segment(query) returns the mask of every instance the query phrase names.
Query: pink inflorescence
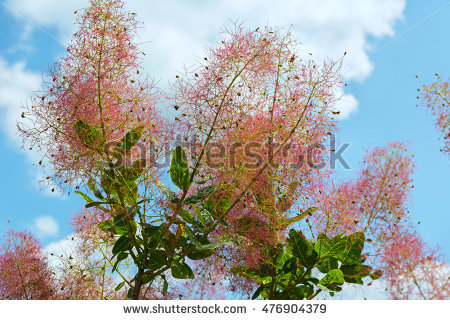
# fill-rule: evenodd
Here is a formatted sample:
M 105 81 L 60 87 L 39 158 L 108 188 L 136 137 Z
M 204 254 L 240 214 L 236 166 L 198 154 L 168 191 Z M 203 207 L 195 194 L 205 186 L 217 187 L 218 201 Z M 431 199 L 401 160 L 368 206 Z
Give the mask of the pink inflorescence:
M 450 91 L 449 82 L 444 80 L 437 74 L 437 81 L 436 81 L 429 85 L 424 85 L 422 89 L 422 96 L 421 94 L 422 103 L 435 118 L 434 122 L 436 127 L 442 134 L 444 141 L 444 145 L 441 151 L 449 153 L 450 151 Z
M 432 299 L 445 300 L 450 298 L 450 269 L 443 256 L 440 255 L 438 248 L 434 249 L 424 242 L 421 236 L 416 232 L 412 226 L 407 225 L 398 228 L 394 228 L 392 238 L 383 249 L 382 261 L 385 266 L 385 278 L 387 291 L 392 299 Z
M 42 300 L 53 299 L 57 297 L 55 287 L 56 289 L 55 281 L 46 259 L 42 252 L 39 242 L 29 232 L 18 232 L 10 231 L 6 233 L 6 238 L 1 248 L 0 255 L 0 291 L 1 299 L 14 300 Z
M 219 190 L 212 196 L 216 199 L 229 199 L 231 208 L 215 212 L 216 218 L 222 215 L 229 225 L 219 227 L 214 236 L 233 239 L 239 242 L 239 247 L 222 249 L 229 260 L 255 268 L 265 259 L 264 248 L 283 242 L 288 218 L 297 215 L 300 202 L 314 194 L 317 186 L 322 184 L 327 173 L 319 165 L 325 163 L 328 155 L 322 145 L 335 130 L 334 105 L 340 98 L 336 93 L 342 83 L 339 72 L 341 61 L 318 63 L 302 58 L 297 52 L 297 43 L 289 33 L 283 34 L 281 30 L 267 28 L 260 31 L 250 31 L 236 24 L 234 30 L 225 29 L 222 35 L 222 41 L 217 47 L 209 48 L 203 59 L 194 67 L 177 76 L 172 88 L 176 120 L 181 124 L 187 136 L 196 138 L 197 156 L 202 156 L 198 170 L 200 178 L 211 181 Z
M 145 127 L 142 142 L 150 143 L 150 137 L 155 144 L 156 138 L 164 136 L 162 120 L 155 105 L 159 97 L 156 87 L 140 74 L 141 53 L 134 43 L 137 23 L 135 19 L 135 15 L 124 10 L 122 1 L 117 0 L 97 1 L 92 0 L 90 7 L 81 13 L 76 20 L 81 27 L 74 35 L 71 42 L 68 46 L 66 55 L 50 68 L 43 92 L 37 93 L 30 106 L 25 107 L 22 115 L 24 119 L 18 126 L 25 146 L 38 149 L 43 157 L 40 164 L 48 169 L 50 179 L 63 186 L 80 183 L 83 179 L 98 171 L 99 164 L 107 160 L 108 143 L 122 138 L 129 130 L 141 126 Z M 88 147 L 76 132 L 75 125 L 79 120 L 94 127 L 99 132 L 94 141 Z

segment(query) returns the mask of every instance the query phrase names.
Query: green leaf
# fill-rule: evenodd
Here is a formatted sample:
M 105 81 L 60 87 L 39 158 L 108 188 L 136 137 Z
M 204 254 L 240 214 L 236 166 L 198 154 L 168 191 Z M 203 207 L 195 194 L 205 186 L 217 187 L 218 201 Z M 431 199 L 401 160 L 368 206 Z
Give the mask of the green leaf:
M 276 259 L 274 264 L 277 268 L 278 269 L 282 269 L 287 261 L 289 261 L 292 257 L 292 256 L 282 251 L 281 252 L 277 252 L 276 255 L 269 254 L 272 256 L 276 256 Z
M 123 214 L 116 214 L 113 219 L 114 219 L 115 233 L 121 235 L 126 235 L 128 231 L 127 228 L 127 217 Z
M 196 237 L 194 233 L 190 227 L 186 225 L 185 228 L 187 234 L 196 248 L 199 250 L 213 250 L 217 248 L 220 244 L 221 243 L 210 243 L 210 241 L 204 238 L 200 238 L 200 240 Z
M 85 206 L 85 208 L 96 207 L 104 211 L 108 211 L 106 212 L 110 211 L 101 205 L 103 204 L 110 204 L 117 203 L 114 201 L 107 202 L 99 201 L 96 201 L 88 203 Z
M 309 285 L 299 285 L 294 288 L 290 298 L 296 300 L 302 300 L 307 298 L 313 294 L 314 292 L 313 286 Z
M 196 184 L 201 185 L 205 184 L 207 182 L 211 180 L 201 180 L 199 181 L 194 181 Z
M 108 232 L 115 233 L 115 226 L 113 221 L 111 220 L 104 220 L 106 221 L 101 221 L 98 225 L 99 229 L 103 231 Z
M 369 275 L 372 280 L 376 280 L 378 279 L 383 275 L 383 271 L 379 270 L 376 270 L 376 271 Z
M 80 194 L 85 201 L 87 202 L 85 206 L 85 208 L 96 207 L 106 212 L 108 212 L 110 211 L 101 205 L 103 204 L 110 204 L 115 202 L 115 200 L 110 200 L 106 202 L 101 202 L 95 201 L 87 195 L 82 192 L 77 190 L 75 193 Z
M 93 203 L 94 201 L 94 200 L 82 192 L 77 190 L 74 192 L 78 194 L 88 203 Z
M 99 134 L 99 133 L 98 129 L 80 120 L 79 120 L 75 123 L 74 127 L 77 134 L 80 139 L 84 145 L 90 148 L 94 148 L 95 147 L 95 143 Z
M 153 275 L 149 274 L 144 274 L 141 279 L 142 284 L 146 284 L 150 282 L 154 279 Z
M 163 286 L 162 295 L 165 296 L 167 292 L 168 288 L 168 283 L 165 276 L 163 278 L 162 276 L 163 282 Z
M 130 223 L 131 224 L 126 226 L 129 227 L 131 227 L 131 234 L 135 234 L 137 231 L 137 224 L 136 220 L 131 220 Z
M 131 298 L 133 294 L 133 288 L 130 288 L 127 292 L 127 298 L 131 299 Z
M 187 190 L 190 184 L 189 169 L 188 162 L 184 150 L 179 146 L 177 146 L 173 154 L 170 169 L 170 173 L 171 179 L 174 184 L 181 189 L 185 191 Z
M 297 269 L 297 258 L 293 257 L 286 261 L 285 262 L 279 273 L 280 276 L 282 276 L 289 273 L 295 274 Z
M 312 268 L 317 261 L 318 255 L 311 243 L 308 241 L 301 231 L 296 230 L 292 229 L 289 232 L 289 237 L 287 241 L 291 249 L 294 256 L 298 258 L 299 264 L 308 268 Z
M 336 258 L 332 257 L 327 257 L 327 258 L 320 260 L 318 264 L 317 265 L 318 270 L 323 273 L 328 273 L 330 270 L 339 268 L 338 267 L 338 261 Z
M 87 185 L 89 188 L 93 193 L 99 200 L 105 200 L 105 198 L 99 189 L 97 188 L 95 180 L 94 180 L 91 178 L 88 179 Z
M 311 285 L 317 285 L 319 283 L 319 279 L 312 277 L 310 278 L 305 279 L 305 282 Z
M 112 251 L 113 257 L 121 252 L 123 252 L 132 248 L 132 243 L 130 238 L 126 235 L 122 235 L 116 242 L 112 250 Z
M 199 220 L 205 228 L 207 228 L 211 227 L 214 223 L 214 219 L 208 211 L 209 210 L 203 209 L 202 209 L 198 211 L 198 218 Z
M 138 197 L 138 186 L 135 181 L 127 180 L 126 181 L 121 171 L 125 170 L 122 168 L 117 171 L 117 178 L 120 179 L 120 183 L 117 179 L 112 179 L 113 173 L 102 172 L 101 181 L 102 188 L 104 189 L 107 194 L 112 195 L 117 199 L 122 198 L 126 203 L 131 205 L 135 205 Z M 121 195 L 121 197 L 118 196 Z
M 190 227 L 186 225 L 185 226 L 186 233 L 191 240 L 192 242 L 198 250 L 203 250 L 202 245 L 196 237 L 194 233 Z
M 332 270 L 331 270 L 319 281 L 318 286 L 327 288 L 327 289 L 335 291 L 336 286 L 343 285 L 344 283 L 344 276 L 342 271 L 338 269 L 334 269 Z
M 167 232 L 162 233 L 160 238 L 160 242 L 168 254 L 168 256 L 169 256 L 173 255 L 175 250 L 179 247 L 176 235 L 171 232 L 167 230 L 165 231 Z
M 189 252 L 187 256 L 192 260 L 201 260 L 212 255 L 214 252 L 213 250 L 218 247 L 221 243 L 210 243 L 209 239 L 202 238 L 198 239 L 192 230 L 189 226 L 185 226 L 186 233 L 191 240 L 195 248 L 194 251 L 192 248 L 188 248 Z
M 184 221 L 188 223 L 192 223 L 194 222 L 194 218 L 192 214 L 187 211 L 183 209 L 182 209 L 179 214 Z
M 133 164 L 129 167 L 121 169 L 121 173 L 125 180 L 128 181 L 133 182 L 142 175 L 146 166 L 146 159 L 141 159 L 133 162 Z
M 158 225 L 160 226 L 156 226 L 146 223 L 141 223 L 142 227 L 143 227 L 143 231 L 146 235 L 149 238 L 156 234 L 157 233 L 163 228 L 164 224 Z
M 106 193 L 107 195 L 111 195 L 116 188 L 116 183 L 112 177 L 113 177 L 113 172 L 109 170 L 102 170 L 101 175 L 101 186 Z
M 128 256 L 128 254 L 124 252 L 120 252 L 117 257 L 116 260 L 116 261 L 113 267 L 111 272 L 113 273 L 117 268 L 117 267 L 120 262 L 120 261 L 125 260 Z
M 226 211 L 230 208 L 231 204 L 231 202 L 230 198 L 222 197 L 219 200 L 219 205 L 222 210 L 222 211 Z
M 116 257 L 117 261 L 121 261 L 126 259 L 128 257 L 128 253 L 124 252 L 120 252 L 117 257 L 117 259 Z
M 205 249 L 205 250 L 191 249 L 189 253 L 187 255 L 188 258 L 192 260 L 202 260 L 212 255 L 214 252 L 213 250 L 209 250 Z
M 318 239 L 314 246 L 315 251 L 319 254 L 319 258 L 330 257 L 334 257 L 342 251 L 342 245 L 343 247 L 342 239 L 339 235 L 331 239 L 327 237 L 324 233 L 320 233 L 317 238 Z
M 137 224 L 135 220 L 129 220 L 129 217 L 123 214 L 118 214 L 114 216 L 114 222 L 115 230 L 114 228 L 116 234 L 123 235 L 135 234 L 137 230 Z
M 171 268 L 172 275 L 174 278 L 181 279 L 185 279 L 189 278 L 193 280 L 194 276 L 192 269 L 184 262 L 175 261 L 172 265 Z
M 163 250 L 155 250 L 151 252 L 147 261 L 145 264 L 145 268 L 148 269 L 152 270 L 156 270 L 166 265 L 167 265 L 167 256 L 165 251 Z
M 112 204 L 116 204 L 117 202 L 117 200 L 113 198 L 106 201 L 96 201 L 90 202 L 85 205 L 85 208 L 96 207 L 106 212 L 110 212 L 111 211 L 102 206 L 103 204 L 107 204 L 111 205 Z
M 216 197 L 209 197 L 206 202 L 205 201 L 204 208 L 208 211 L 209 211 L 212 216 L 217 219 L 223 219 L 224 217 L 224 213 L 228 210 L 231 205 L 231 200 L 227 197 L 223 195 L 219 195 Z
M 211 243 L 207 244 L 204 244 L 202 245 L 202 249 L 207 250 L 213 250 L 220 246 L 220 243 Z
M 200 189 L 194 194 L 191 195 L 184 200 L 184 204 L 188 205 L 191 204 L 196 204 L 201 202 L 214 192 L 215 188 L 216 188 L 215 185 L 211 185 Z
M 342 238 L 340 245 L 341 251 L 336 253 L 334 256 L 342 262 L 342 264 L 350 265 L 358 263 L 364 246 L 365 238 L 365 234 L 361 232 L 357 232 Z
M 120 190 L 121 190 L 124 195 L 124 199 L 127 204 L 131 204 L 132 205 L 136 204 L 136 202 L 139 196 L 138 191 L 138 185 L 133 181 L 128 181 L 126 186 L 122 186 Z M 117 196 L 118 198 L 118 193 Z
M 121 140 L 115 147 L 115 150 L 121 153 L 121 154 L 125 154 L 129 152 L 136 144 L 140 139 L 142 135 L 144 130 L 144 126 L 140 126 L 138 127 L 130 130 Z
M 353 265 L 342 265 L 340 268 L 344 275 L 344 280 L 349 283 L 363 284 L 363 282 L 362 278 L 369 276 L 370 272 L 372 271 L 372 267 L 365 265 L 359 264 L 355 264 Z
M 155 184 L 162 193 L 167 197 L 170 202 L 174 203 L 178 203 L 180 200 L 180 199 L 175 192 L 171 190 L 162 183 L 162 182 L 158 180 L 154 182 L 156 183 Z
M 224 244 L 232 246 L 240 246 L 249 241 L 248 240 L 248 239 L 244 237 L 237 234 L 232 234 L 234 235 L 213 235 L 212 237 L 216 240 Z
M 125 281 L 122 282 L 118 285 L 116 286 L 115 291 L 119 291 L 125 284 Z
M 263 283 L 255 292 L 252 296 L 252 298 L 250 299 L 254 300 L 259 297 L 264 290 L 265 290 L 266 287 Z

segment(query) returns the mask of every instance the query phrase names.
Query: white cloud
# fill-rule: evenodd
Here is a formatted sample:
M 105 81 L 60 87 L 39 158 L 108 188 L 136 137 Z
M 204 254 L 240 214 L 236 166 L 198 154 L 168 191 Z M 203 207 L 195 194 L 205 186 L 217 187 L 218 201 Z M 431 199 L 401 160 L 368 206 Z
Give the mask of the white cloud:
M 15 44 L 11 47 L 6 50 L 6 52 L 10 55 L 12 55 L 18 52 L 25 52 L 30 53 L 34 51 L 34 47 L 30 44 L 30 40 L 33 34 L 34 28 L 34 26 L 30 23 L 26 22 L 21 26 L 22 28 L 22 32 L 19 38 L 17 39 Z
M 341 112 L 335 117 L 338 119 L 342 120 L 347 118 L 353 113 L 357 112 L 358 106 L 358 102 L 354 95 L 350 94 L 343 94 L 343 90 L 340 90 L 341 98 L 336 104 L 334 108 L 336 110 Z
M 80 241 L 75 234 L 69 234 L 68 236 L 62 239 L 53 242 L 49 244 L 43 248 L 43 253 L 47 256 L 50 266 L 55 270 L 62 270 L 70 256 L 74 257 L 76 254 L 76 248 Z
M 401 19 L 406 0 L 347 0 L 343 1 L 331 0 L 318 1 L 308 0 L 288 0 L 284 1 L 264 0 L 256 2 L 236 0 L 204 1 L 189 2 L 180 0 L 166 1 L 151 1 L 129 0 L 126 5 L 129 10 L 138 13 L 138 19 L 144 22 L 144 28 L 139 29 L 139 41 L 143 43 L 141 47 L 147 54 L 143 64 L 146 70 L 164 86 L 174 75 L 177 70 L 182 70 L 183 66 L 192 64 L 198 56 L 202 56 L 204 46 L 216 44 L 222 26 L 236 20 L 244 21 L 250 29 L 267 25 L 288 27 L 303 43 L 299 49 L 313 53 L 313 58 L 320 60 L 328 57 L 338 59 L 347 51 L 343 65 L 343 74 L 346 81 L 360 81 L 369 76 L 373 69 L 373 65 L 369 58 L 370 46 L 368 36 L 377 37 L 394 36 L 394 23 Z M 45 32 L 61 43 L 69 41 L 72 33 L 76 31 L 74 11 L 88 6 L 88 0 L 65 1 L 55 0 L 7 0 L 4 4 L 23 26 L 23 34 L 14 50 L 30 50 L 27 42 L 30 37 L 32 26 L 41 32 Z M 10 139 L 20 144 L 17 134 L 16 123 L 21 113 L 20 105 L 29 101 L 33 91 L 39 89 L 42 77 L 41 72 L 34 72 L 28 69 L 23 61 L 10 64 L 0 57 L 0 109 L 2 129 Z M 355 96 L 347 93 L 343 89 L 338 92 L 343 97 L 335 109 L 341 111 L 338 119 L 345 119 L 358 110 L 358 102 Z M 30 162 L 37 163 L 40 159 L 38 154 L 27 152 Z M 42 173 L 31 173 L 35 178 Z
M 59 256 L 62 255 L 73 252 L 74 242 L 75 241 L 70 239 L 75 236 L 73 234 L 69 234 L 68 236 L 64 238 L 50 243 L 46 246 L 43 248 L 43 252 L 49 255 L 52 253 Z
M 21 118 L 22 111 L 21 106 L 29 100 L 34 91 L 38 90 L 42 82 L 42 73 L 34 72 L 26 68 L 25 62 L 21 61 L 13 64 L 9 64 L 0 56 L 0 128 L 8 137 L 12 141 L 19 147 L 22 143 L 18 136 L 16 127 L 17 121 L 27 121 Z M 63 195 L 56 187 L 51 185 L 47 187 L 40 185 L 47 195 L 62 197 Z M 26 155 L 31 163 L 38 163 L 41 159 L 40 155 L 32 150 L 27 150 Z M 39 181 L 45 179 L 41 170 L 35 168 L 30 171 L 30 176 L 32 176 L 34 181 Z M 55 192 L 51 192 L 51 188 L 55 188 Z M 33 185 L 39 187 L 38 183 Z
M 74 30 L 74 10 L 89 6 L 88 5 L 89 1 L 85 0 L 73 0 L 69 1 L 49 0 L 43 0 L 39 1 L 31 0 L 22 0 L 18 1 L 14 0 L 7 0 L 3 4 L 9 12 L 13 15 L 20 21 L 30 23 L 40 30 L 46 32 L 57 40 L 64 39 L 68 39 L 70 35 Z
M 57 222 L 53 217 L 47 215 L 45 216 L 41 216 L 37 217 L 34 221 L 34 225 L 37 230 L 37 232 L 38 236 L 43 237 L 51 236 L 55 236 L 58 234 L 59 230 L 59 226 Z
M 18 62 L 11 65 L 0 57 L 0 112 L 2 115 L 3 120 L 1 124 L 2 130 L 13 140 L 19 141 L 16 135 L 16 123 L 20 118 L 21 112 L 20 105 L 27 101 L 31 96 L 33 91 L 39 89 L 42 77 L 40 73 L 36 73 L 27 69 L 25 62 Z
M 338 59 L 347 51 L 343 66 L 343 76 L 348 81 L 352 80 L 361 81 L 369 76 L 374 67 L 369 58 L 370 48 L 369 37 L 377 37 L 394 36 L 394 24 L 402 18 L 402 14 L 406 4 L 406 0 L 347 0 L 343 1 L 333 0 L 316 1 L 312 0 L 294 0 L 280 1 L 270 0 L 250 1 L 232 0 L 187 2 L 179 0 L 167 1 L 151 1 L 129 0 L 125 6 L 138 14 L 138 19 L 145 23 L 145 28 L 139 30 L 141 42 L 150 42 L 142 46 L 148 54 L 144 63 L 149 73 L 157 79 L 163 79 L 163 85 L 185 64 L 190 65 L 196 56 L 201 56 L 204 45 L 212 44 L 216 42 L 221 26 L 232 20 L 244 20 L 250 29 L 266 25 L 290 27 L 303 44 L 300 49 L 313 53 L 314 58 L 320 60 L 328 57 Z M 67 41 L 75 30 L 73 11 L 87 6 L 88 0 L 69 1 L 49 0 L 9 0 L 5 3 L 21 16 L 44 28 L 49 28 L 58 32 L 54 37 Z M 358 106 L 356 99 L 352 96 L 346 96 L 348 103 L 343 102 L 342 119 L 354 112 Z
M 337 299 L 348 300 L 361 300 L 365 299 L 370 300 L 382 300 L 389 299 L 389 296 L 385 290 L 386 286 L 385 280 L 380 279 L 373 281 L 365 281 L 366 285 L 347 285 L 349 284 L 343 286 L 343 291 L 336 296 Z M 368 283 L 372 283 L 371 286 L 367 285 Z
M 145 27 L 141 32 L 142 41 L 152 41 L 149 46 L 150 54 L 147 63 L 151 70 L 157 77 L 165 79 L 172 76 L 175 70 L 180 70 L 184 62 L 188 65 L 193 62 L 195 55 L 201 55 L 205 44 L 215 44 L 220 27 L 230 21 L 243 20 L 250 29 L 267 25 L 291 28 L 292 32 L 303 44 L 298 49 L 313 53 L 313 58 L 319 61 L 328 58 L 340 59 L 346 51 L 342 72 L 345 79 L 362 81 L 373 71 L 373 65 L 369 58 L 369 36 L 375 37 L 394 36 L 394 23 L 402 18 L 402 13 L 405 6 L 405 0 L 371 0 L 365 1 L 353 0 L 339 1 L 335 0 L 319 1 L 307 0 L 273 1 L 265 0 L 256 2 L 232 0 L 195 4 L 178 1 L 151 3 L 132 0 L 127 5 L 138 14 L 138 18 L 145 22 Z

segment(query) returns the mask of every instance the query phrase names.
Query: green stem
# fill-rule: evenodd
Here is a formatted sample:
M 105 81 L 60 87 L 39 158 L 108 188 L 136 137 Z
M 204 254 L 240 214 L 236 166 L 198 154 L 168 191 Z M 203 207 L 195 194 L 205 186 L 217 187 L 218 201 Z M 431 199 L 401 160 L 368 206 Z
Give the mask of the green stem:
M 102 249 L 100 245 L 98 247 L 103 256 L 107 261 L 108 262 L 110 267 L 113 267 L 114 265 L 114 263 L 109 259 L 107 255 Z M 124 275 L 117 268 L 115 272 L 117 272 L 122 279 L 122 280 L 126 282 L 129 287 L 132 287 L 132 285 Z
M 318 289 L 318 290 L 308 297 L 307 296 L 306 300 L 311 300 L 319 294 L 322 290 L 323 289 Z

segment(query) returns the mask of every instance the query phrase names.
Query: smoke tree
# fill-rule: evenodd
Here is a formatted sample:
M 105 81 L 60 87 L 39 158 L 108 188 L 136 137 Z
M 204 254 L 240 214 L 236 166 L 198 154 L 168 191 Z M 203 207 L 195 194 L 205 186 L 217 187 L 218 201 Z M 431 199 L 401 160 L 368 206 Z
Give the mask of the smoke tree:
M 441 151 L 450 152 L 450 90 L 448 81 L 443 80 L 440 75 L 436 74 L 437 80 L 429 85 L 424 85 L 421 90 L 421 95 L 417 97 L 427 109 L 435 118 L 434 122 L 436 127 L 441 133 L 444 140 L 444 145 Z
M 361 230 L 366 236 L 365 258 L 370 266 L 378 268 L 383 271 L 386 284 L 386 291 L 392 299 L 448 299 L 450 293 L 448 283 L 449 271 L 445 264 L 445 260 L 438 250 L 429 247 L 422 239 L 413 226 L 411 218 L 408 214 L 409 190 L 413 186 L 411 176 L 414 168 L 414 164 L 405 144 L 397 142 L 388 145 L 383 148 L 376 148 L 367 154 L 362 163 L 361 171 L 356 179 L 341 183 L 322 194 L 317 205 L 322 210 L 311 217 L 315 230 L 331 234 L 344 234 Z
M 51 270 L 44 255 L 41 251 L 41 247 L 38 241 L 30 234 L 26 232 L 17 232 L 10 231 L 6 235 L 0 251 L 0 294 L 2 299 L 14 300 L 51 299 L 55 296 L 56 288 Z
M 26 147 L 38 149 L 43 158 L 39 163 L 47 174 L 46 182 L 69 193 L 75 190 L 87 203 L 72 220 L 76 235 L 72 240 L 74 249 L 54 278 L 43 265 L 40 278 L 60 290 L 56 295 L 44 292 L 36 294 L 16 275 L 14 280 L 25 288 L 7 298 L 120 299 L 227 298 L 231 291 L 243 297 L 270 299 L 312 299 L 325 290 L 331 295 L 342 290 L 344 283 L 363 284 L 364 279 L 378 279 L 385 273 L 393 298 L 410 298 L 417 287 L 424 298 L 443 298 L 448 287 L 441 287 L 443 295 L 431 295 L 420 283 L 426 281 L 434 288 L 441 286 L 443 278 L 426 279 L 423 275 L 426 269 L 439 264 L 433 256 L 426 262 L 417 260 L 417 252 L 401 250 L 407 241 L 417 241 L 416 250 L 426 250 L 408 223 L 407 202 L 413 163 L 403 144 L 397 143 L 373 150 L 365 159 L 361 174 L 353 181 L 336 182 L 325 166 L 330 156 L 322 144 L 336 132 L 335 103 L 341 98 L 335 94 L 342 83 L 339 71 L 342 60 L 319 63 L 302 57 L 292 35 L 273 28 L 250 31 L 238 23 L 231 29 L 224 29 L 219 45 L 207 49 L 204 58 L 175 77 L 169 93 L 164 94 L 144 76 L 141 64 L 142 54 L 134 43 L 137 24 L 134 13 L 126 12 L 121 0 L 91 0 L 89 8 L 78 14 L 79 31 L 75 33 L 64 57 L 50 68 L 45 86 L 25 109 L 18 127 Z M 3 263 L 10 272 L 29 271 L 20 267 L 19 258 L 12 256 Z M 175 147 L 167 151 L 168 140 L 179 137 Z M 8 246 L 2 257 L 22 248 Z M 169 171 L 159 162 L 168 159 L 170 163 Z M 170 109 L 158 105 L 164 97 Z M 42 255 L 35 244 L 36 256 Z

